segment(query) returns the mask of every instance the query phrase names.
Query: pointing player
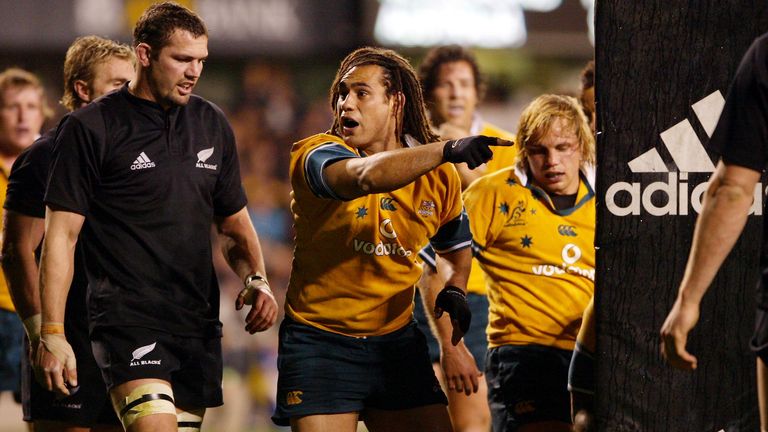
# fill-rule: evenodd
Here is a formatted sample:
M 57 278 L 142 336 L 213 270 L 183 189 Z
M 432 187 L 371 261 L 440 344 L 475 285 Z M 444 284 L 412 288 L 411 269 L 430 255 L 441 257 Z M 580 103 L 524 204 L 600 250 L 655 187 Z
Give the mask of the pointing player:
M 348 55 L 341 64 L 329 93 L 335 117 L 331 131 L 295 143 L 291 152 L 290 175 L 293 188 L 292 208 L 297 235 L 292 274 L 287 294 L 285 318 L 280 331 L 278 398 L 274 421 L 298 431 L 355 432 L 359 418 L 373 431 L 451 431 L 445 399 L 432 369 L 424 337 L 413 320 L 412 309 L 415 284 L 421 273 L 416 254 L 429 241 L 446 261 L 450 275 L 436 302 L 438 309 L 447 311 L 454 322 L 454 345 L 471 323 L 464 292 L 470 260 L 468 224 L 462 210 L 460 179 L 451 163 L 467 162 L 471 168 L 487 161 L 492 155 L 489 145 L 511 145 L 507 140 L 478 136 L 440 143 L 429 128 L 418 81 L 410 64 L 394 51 L 376 48 L 362 48 Z

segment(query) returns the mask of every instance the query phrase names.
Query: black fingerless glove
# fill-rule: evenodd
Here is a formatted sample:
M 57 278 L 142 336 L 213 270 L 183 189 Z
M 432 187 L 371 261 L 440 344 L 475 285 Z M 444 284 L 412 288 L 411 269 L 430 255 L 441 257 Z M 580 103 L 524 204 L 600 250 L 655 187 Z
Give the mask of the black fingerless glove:
M 497 144 L 497 139 L 481 135 L 477 135 L 448 141 L 444 146 L 443 151 L 443 160 L 447 162 L 458 163 L 467 163 L 471 170 L 491 159 L 493 153 L 488 146 Z
M 448 313 L 452 319 L 458 321 L 460 330 L 465 334 L 469 329 L 471 321 L 471 312 L 468 305 L 465 293 L 457 287 L 448 285 L 437 295 L 435 302 L 435 316 L 439 318 L 442 314 L 442 310 Z

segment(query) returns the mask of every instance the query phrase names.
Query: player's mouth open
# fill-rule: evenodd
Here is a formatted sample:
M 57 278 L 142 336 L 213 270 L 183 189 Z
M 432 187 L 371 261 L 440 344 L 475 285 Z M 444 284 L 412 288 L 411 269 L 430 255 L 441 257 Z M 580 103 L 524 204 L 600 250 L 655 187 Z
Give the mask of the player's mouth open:
M 342 127 L 346 130 L 351 130 L 359 126 L 358 122 L 350 118 L 346 117 L 342 117 L 341 119 L 341 123 Z
M 194 84 L 192 83 L 186 83 L 182 84 L 177 85 L 180 89 L 182 93 L 186 94 L 191 92 L 194 86 Z

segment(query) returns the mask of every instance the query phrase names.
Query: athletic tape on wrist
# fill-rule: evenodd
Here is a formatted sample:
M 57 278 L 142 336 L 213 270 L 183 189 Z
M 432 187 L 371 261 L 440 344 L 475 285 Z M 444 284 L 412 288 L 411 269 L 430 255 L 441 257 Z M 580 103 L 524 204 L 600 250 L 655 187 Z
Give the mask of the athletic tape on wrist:
M 30 341 L 34 342 L 39 341 L 41 332 L 41 314 L 38 313 L 28 317 L 22 321 L 24 327 L 28 337 Z
M 64 324 L 56 322 L 45 322 L 41 324 L 40 331 L 41 335 L 55 334 L 59 334 L 63 335 L 65 333 L 64 328 Z

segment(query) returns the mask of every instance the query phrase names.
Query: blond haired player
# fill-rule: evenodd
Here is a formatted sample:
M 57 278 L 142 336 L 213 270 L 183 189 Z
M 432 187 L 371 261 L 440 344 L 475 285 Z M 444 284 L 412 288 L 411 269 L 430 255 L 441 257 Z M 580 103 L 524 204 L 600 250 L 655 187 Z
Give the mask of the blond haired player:
M 463 194 L 469 215 L 475 254 L 487 278 L 490 308 L 488 334 L 489 347 L 486 363 L 486 376 L 494 431 L 570 431 L 570 406 L 567 385 L 568 370 L 582 314 L 594 292 L 594 269 L 595 195 L 593 187 L 595 148 L 589 124 L 575 98 L 556 95 L 543 95 L 531 102 L 522 113 L 516 140 L 519 151 L 516 165 L 483 177 L 471 185 Z

